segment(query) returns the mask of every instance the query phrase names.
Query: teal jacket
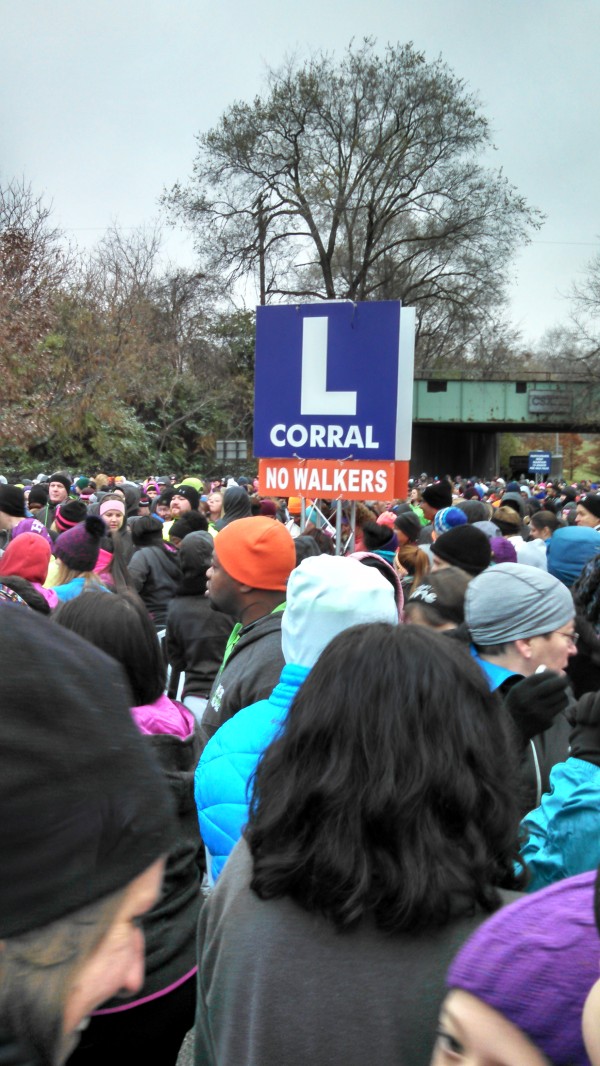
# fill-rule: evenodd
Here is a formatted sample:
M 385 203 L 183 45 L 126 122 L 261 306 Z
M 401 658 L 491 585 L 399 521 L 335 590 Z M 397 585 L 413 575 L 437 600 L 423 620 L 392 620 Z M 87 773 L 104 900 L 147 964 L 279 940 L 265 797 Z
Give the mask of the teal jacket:
M 594 869 L 600 865 L 600 767 L 581 759 L 570 757 L 553 767 L 550 776 L 550 792 L 543 796 L 540 806 L 526 815 L 522 822 L 528 840 L 521 850 L 521 854 L 529 869 L 531 878 L 527 891 L 535 891 L 559 880 Z

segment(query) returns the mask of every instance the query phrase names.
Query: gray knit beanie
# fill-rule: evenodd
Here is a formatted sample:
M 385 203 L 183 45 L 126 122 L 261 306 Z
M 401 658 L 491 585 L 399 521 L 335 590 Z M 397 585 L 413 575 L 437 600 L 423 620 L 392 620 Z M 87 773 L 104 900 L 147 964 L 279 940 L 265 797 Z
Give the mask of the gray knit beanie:
M 574 607 L 571 595 L 567 588 L 551 575 L 531 566 L 515 563 L 502 563 L 487 570 L 472 581 L 467 589 L 465 601 L 465 620 L 473 642 L 478 645 L 491 645 L 523 639 L 551 632 L 570 622 L 574 616 Z

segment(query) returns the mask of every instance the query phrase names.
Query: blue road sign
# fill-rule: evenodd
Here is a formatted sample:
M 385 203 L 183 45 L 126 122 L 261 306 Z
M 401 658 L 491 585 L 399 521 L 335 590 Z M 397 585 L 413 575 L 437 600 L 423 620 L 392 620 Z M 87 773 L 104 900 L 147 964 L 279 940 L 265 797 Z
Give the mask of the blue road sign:
M 537 450 L 529 452 L 528 469 L 529 473 L 536 474 L 542 474 L 546 475 L 550 473 L 551 469 L 551 453 L 546 451 Z
M 255 392 L 254 454 L 259 457 L 384 460 L 409 458 L 412 420 L 412 394 L 414 351 L 414 309 L 401 309 L 399 301 L 353 303 L 347 300 L 307 305 L 258 307 L 257 312 Z

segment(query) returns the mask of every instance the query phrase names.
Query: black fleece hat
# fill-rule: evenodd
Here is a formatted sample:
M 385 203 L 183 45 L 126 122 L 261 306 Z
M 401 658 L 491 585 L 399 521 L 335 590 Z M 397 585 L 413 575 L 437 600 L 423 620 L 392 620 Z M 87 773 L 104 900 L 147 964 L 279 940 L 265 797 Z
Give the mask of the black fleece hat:
M 173 846 L 176 833 L 169 793 L 160 770 L 129 714 L 131 695 L 120 666 L 83 639 L 31 611 L 22 611 L 0 603 L 0 705 L 11 710 L 0 716 L 0 938 L 15 936 L 41 927 L 126 886 Z
M 446 480 L 426 486 L 422 493 L 422 499 L 429 504 L 432 508 L 441 509 L 452 505 L 452 491 L 450 483 Z
M 192 509 L 197 510 L 200 500 L 199 492 L 192 485 L 181 485 L 176 487 L 173 495 L 185 498 L 191 505 Z
M 0 484 L 0 511 L 13 517 L 25 518 L 25 499 L 23 490 L 17 486 Z
M 599 520 L 600 520 L 600 494 L 593 493 L 589 493 L 580 497 L 578 504 L 586 510 Z
M 411 542 L 416 542 L 418 538 L 422 528 L 420 520 L 413 511 L 399 513 L 394 521 L 395 528 L 407 536 Z
M 433 544 L 431 548 L 432 553 L 451 565 L 455 566 L 472 575 L 477 575 L 484 571 L 491 563 L 491 549 L 488 537 L 479 529 L 468 523 L 454 528 L 442 534 Z
M 47 484 L 39 484 L 37 485 L 33 485 L 30 491 L 28 499 L 29 504 L 38 503 L 42 506 L 45 506 L 48 502 L 48 488 Z
M 50 476 L 49 483 L 56 482 L 61 483 L 69 494 L 71 487 L 71 479 L 67 474 L 56 472 Z

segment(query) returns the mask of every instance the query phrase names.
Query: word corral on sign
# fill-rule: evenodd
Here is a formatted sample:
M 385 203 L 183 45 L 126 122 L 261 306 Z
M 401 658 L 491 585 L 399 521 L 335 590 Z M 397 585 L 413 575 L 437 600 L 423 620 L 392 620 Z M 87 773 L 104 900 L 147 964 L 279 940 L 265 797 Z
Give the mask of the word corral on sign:
M 259 307 L 257 314 L 254 453 L 263 459 L 260 465 L 261 491 L 281 494 L 339 496 L 346 498 L 387 498 L 392 496 L 400 459 L 406 463 L 410 457 L 415 318 L 413 309 L 401 309 L 398 301 L 354 303 L 344 301 L 301 306 Z

